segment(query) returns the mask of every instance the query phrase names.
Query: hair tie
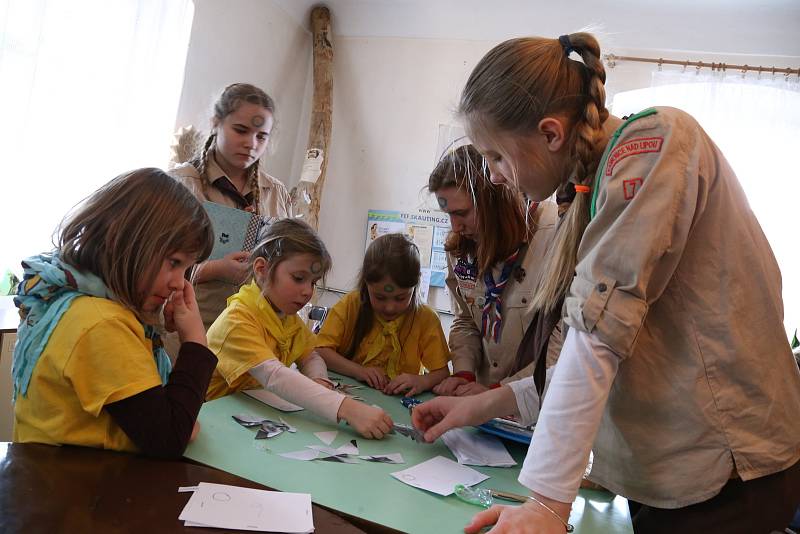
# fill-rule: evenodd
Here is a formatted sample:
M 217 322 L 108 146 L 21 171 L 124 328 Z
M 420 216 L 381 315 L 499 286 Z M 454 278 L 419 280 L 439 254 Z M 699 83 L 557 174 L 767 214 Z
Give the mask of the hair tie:
M 561 45 L 564 50 L 565 56 L 569 56 L 571 52 L 576 51 L 571 42 L 569 35 L 561 35 L 558 39 Z
M 589 193 L 591 190 L 590 186 L 584 185 L 579 185 L 579 184 L 574 186 L 576 193 Z

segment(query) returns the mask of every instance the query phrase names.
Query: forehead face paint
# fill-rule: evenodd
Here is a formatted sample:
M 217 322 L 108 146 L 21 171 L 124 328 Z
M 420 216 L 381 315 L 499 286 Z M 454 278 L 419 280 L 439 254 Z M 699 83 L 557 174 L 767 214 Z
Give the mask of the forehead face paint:
M 394 292 L 395 291 L 395 287 L 391 284 L 386 284 L 383 289 L 384 289 L 385 292 L 390 293 Z
M 316 274 L 320 272 L 322 270 L 322 266 L 321 262 L 315 261 L 310 265 L 310 270 L 312 274 Z
M 256 115 L 251 118 L 251 125 L 255 127 L 260 127 L 264 125 L 265 121 L 264 117 L 260 115 Z
M 437 200 L 439 207 L 444 211 L 447 207 L 448 202 L 446 198 L 441 196 L 437 196 Z

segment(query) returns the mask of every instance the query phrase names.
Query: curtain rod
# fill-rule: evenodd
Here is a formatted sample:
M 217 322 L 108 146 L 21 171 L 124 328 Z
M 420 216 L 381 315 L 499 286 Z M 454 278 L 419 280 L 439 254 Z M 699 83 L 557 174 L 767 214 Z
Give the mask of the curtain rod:
M 686 67 L 691 66 L 695 67 L 699 70 L 702 68 L 710 68 L 714 71 L 738 70 L 743 73 L 749 71 L 774 75 L 779 73 L 784 74 L 787 78 L 792 74 L 796 74 L 800 78 L 800 68 L 796 69 L 786 68 L 740 65 L 713 62 L 691 61 L 686 60 L 684 61 L 659 58 L 648 58 L 629 56 L 620 56 L 613 54 L 605 54 L 603 57 L 609 68 L 614 68 L 617 62 L 624 61 L 651 63 L 662 65 L 676 65 Z

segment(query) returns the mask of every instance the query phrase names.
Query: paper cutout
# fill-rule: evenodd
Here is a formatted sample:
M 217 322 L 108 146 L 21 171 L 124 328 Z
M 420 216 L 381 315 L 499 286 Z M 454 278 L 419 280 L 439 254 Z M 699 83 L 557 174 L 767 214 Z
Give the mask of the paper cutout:
M 442 439 L 460 464 L 497 467 L 508 467 L 517 465 L 500 439 L 493 436 L 468 431 L 462 428 L 455 428 L 443 434 Z
M 264 403 L 280 411 L 287 412 L 301 411 L 303 408 L 290 402 L 267 390 L 263 389 L 257 389 L 253 390 L 245 390 L 244 393 L 251 397 Z
M 314 435 L 321 441 L 327 445 L 331 445 L 334 440 L 338 434 L 338 431 L 326 431 L 324 432 L 314 432 Z
M 314 528 L 310 494 L 293 493 L 261 490 L 201 482 L 178 517 L 188 526 L 196 526 L 243 530 L 252 530 L 301 534 L 313 532 Z
M 395 423 L 392 428 L 392 431 L 398 433 L 415 441 L 421 443 L 425 443 L 424 439 L 424 435 L 422 432 L 410 425 L 405 424 Z
M 281 456 L 287 458 L 296 460 L 309 461 L 319 458 L 319 451 L 313 450 L 301 450 L 297 451 L 278 454 Z
M 394 453 L 392 454 L 367 455 L 359 456 L 360 459 L 371 462 L 383 463 L 396 464 L 404 464 L 405 462 L 402 454 L 398 453 Z
M 408 485 L 444 496 L 452 494 L 456 485 L 461 484 L 465 486 L 471 486 L 479 483 L 489 478 L 489 477 L 473 469 L 441 456 L 438 456 L 407 469 L 392 473 L 393 477 Z
M 264 417 L 252 415 L 252 414 L 243 413 L 241 414 L 233 415 L 232 417 L 236 422 L 245 427 L 253 427 L 260 426 L 265 419 Z

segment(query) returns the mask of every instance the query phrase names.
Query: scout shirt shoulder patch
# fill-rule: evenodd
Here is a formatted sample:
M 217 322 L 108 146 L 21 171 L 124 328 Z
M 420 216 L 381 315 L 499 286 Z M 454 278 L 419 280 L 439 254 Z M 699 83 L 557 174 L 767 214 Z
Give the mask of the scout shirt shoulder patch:
M 619 162 L 628 157 L 633 155 L 645 153 L 655 153 L 660 152 L 663 144 L 663 137 L 644 137 L 632 139 L 614 148 L 607 160 L 605 175 L 611 176 L 614 168 Z
M 640 177 L 638 178 L 634 178 L 623 180 L 623 192 L 625 200 L 629 200 L 633 199 L 637 191 L 641 186 L 644 180 Z

